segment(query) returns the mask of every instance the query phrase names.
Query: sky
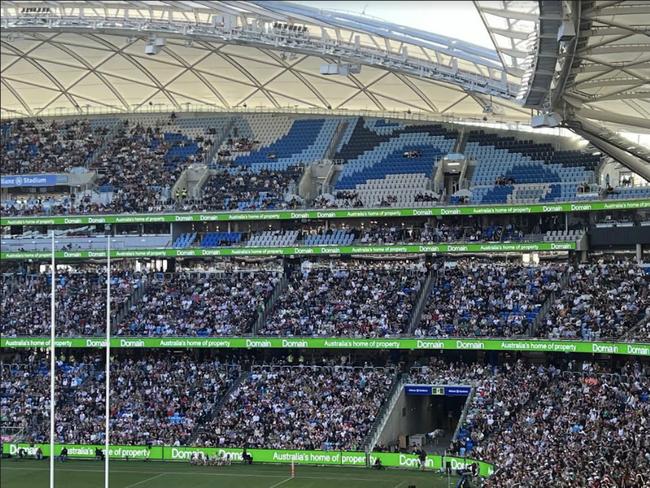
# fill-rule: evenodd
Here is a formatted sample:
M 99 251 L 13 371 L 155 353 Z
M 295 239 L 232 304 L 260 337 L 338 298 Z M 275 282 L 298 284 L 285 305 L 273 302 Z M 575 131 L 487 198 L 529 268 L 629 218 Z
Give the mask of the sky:
M 472 1 L 296 1 L 295 3 L 303 4 L 308 6 L 330 10 L 341 10 L 360 15 L 365 10 L 366 15 L 399 24 L 473 43 L 484 47 L 493 48 L 492 42 Z

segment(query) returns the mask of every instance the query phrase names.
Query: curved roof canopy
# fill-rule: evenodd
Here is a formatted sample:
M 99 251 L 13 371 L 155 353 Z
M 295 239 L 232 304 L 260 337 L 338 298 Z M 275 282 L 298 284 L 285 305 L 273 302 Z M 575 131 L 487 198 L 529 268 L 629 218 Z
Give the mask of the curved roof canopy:
M 350 14 L 321 10 L 288 2 L 190 1 L 124 1 L 26 2 L 2 1 L 1 77 L 3 117 L 92 112 L 132 112 L 157 107 L 161 110 L 230 110 L 240 107 L 290 108 L 321 110 L 368 110 L 379 113 L 409 111 L 449 119 L 479 119 L 488 114 L 496 120 L 529 122 L 530 112 L 515 102 L 522 70 L 504 68 L 503 53 L 447 37 Z

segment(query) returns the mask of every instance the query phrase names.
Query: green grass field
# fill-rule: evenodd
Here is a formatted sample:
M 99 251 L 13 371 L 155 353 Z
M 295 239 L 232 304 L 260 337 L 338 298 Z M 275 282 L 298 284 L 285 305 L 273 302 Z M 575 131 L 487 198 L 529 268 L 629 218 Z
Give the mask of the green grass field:
M 457 478 L 453 476 L 449 485 L 447 478 L 436 473 L 398 470 L 377 471 L 364 468 L 349 468 L 296 466 L 296 478 L 291 479 L 289 465 L 235 465 L 223 467 L 209 466 L 192 466 L 188 464 L 153 462 L 149 463 L 112 461 L 110 483 L 111 488 L 309 488 L 406 488 L 414 484 L 417 488 L 444 488 L 455 486 Z M 49 488 L 49 465 L 47 460 L 40 462 L 28 460 L 16 461 L 12 459 L 3 459 L 0 465 L 1 488 Z M 55 484 L 57 488 L 104 488 L 103 463 L 93 461 L 70 461 L 56 464 Z

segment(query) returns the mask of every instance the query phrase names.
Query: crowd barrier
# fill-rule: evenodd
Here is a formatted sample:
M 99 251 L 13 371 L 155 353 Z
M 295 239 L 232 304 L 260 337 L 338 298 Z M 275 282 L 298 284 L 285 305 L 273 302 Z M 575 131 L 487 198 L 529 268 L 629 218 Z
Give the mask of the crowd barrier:
M 582 353 L 650 356 L 650 343 L 567 341 L 562 341 L 527 339 L 470 339 L 466 338 L 450 339 L 383 338 L 371 339 L 296 337 L 289 338 L 267 337 L 217 337 L 203 338 L 199 337 L 125 338 L 115 338 L 110 339 L 111 348 L 168 348 L 279 349 L 359 349 L 382 350 L 467 350 Z M 0 338 L 0 348 L 44 348 L 50 346 L 50 339 L 46 337 L 19 337 L 17 338 Z M 58 348 L 103 348 L 106 344 L 105 338 L 57 338 L 54 345 Z
M 281 450 L 269 449 L 246 449 L 256 463 L 335 466 L 356 467 L 368 467 L 373 465 L 378 458 L 385 467 L 411 469 L 420 469 L 419 456 L 412 454 L 380 452 L 344 451 Z M 177 461 L 189 462 L 193 454 L 201 453 L 205 456 L 229 456 L 230 460 L 235 462 L 242 461 L 242 448 L 210 448 L 163 446 L 109 446 L 109 458 L 126 460 Z M 426 459 L 426 469 L 439 470 L 448 462 L 453 470 L 462 469 L 478 462 L 480 475 L 486 477 L 491 475 L 495 469 L 492 464 L 472 459 L 453 456 L 428 455 Z M 59 457 L 64 446 L 68 448 L 68 458 L 85 459 L 95 459 L 96 449 L 104 449 L 104 445 L 89 445 L 55 444 L 54 455 Z M 29 444 L 3 443 L 3 453 L 17 456 L 21 448 L 25 450 L 26 457 L 34 457 L 39 446 L 44 456 L 50 457 L 50 444 Z
M 604 211 L 613 210 L 632 210 L 650 208 L 650 199 L 639 199 L 637 200 L 623 200 L 530 204 L 462 206 L 448 206 L 413 208 L 382 208 L 263 211 L 214 212 L 153 214 L 126 214 L 63 216 L 17 217 L 0 218 L 0 226 L 39 225 L 76 225 L 99 224 L 196 222 L 288 220 L 358 218 L 386 218 L 457 215 L 499 215 Z

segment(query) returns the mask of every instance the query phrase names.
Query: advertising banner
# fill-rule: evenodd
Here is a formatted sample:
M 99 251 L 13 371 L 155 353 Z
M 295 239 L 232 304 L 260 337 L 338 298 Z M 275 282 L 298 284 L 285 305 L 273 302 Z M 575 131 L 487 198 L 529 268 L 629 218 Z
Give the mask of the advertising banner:
M 110 446 L 109 449 L 110 456 L 114 458 L 136 460 L 163 460 L 163 448 L 160 446 L 154 446 L 150 448 L 146 446 Z M 104 445 L 86 445 L 64 444 L 55 444 L 55 456 L 60 456 L 63 447 L 68 448 L 68 457 L 72 458 L 89 459 L 95 458 L 96 449 L 104 450 Z M 17 456 L 20 449 L 24 449 L 27 456 L 31 457 L 36 454 L 36 449 L 40 446 L 44 456 L 49 456 L 50 450 L 50 444 L 36 444 L 32 445 L 23 443 L 16 444 L 10 443 L 3 443 L 3 453 Z
M 433 387 L 428 385 L 404 385 L 404 391 L 405 395 L 412 396 L 433 396 Z
M 0 187 L 4 188 L 23 187 L 43 187 L 67 184 L 69 178 L 65 175 L 47 174 L 32 174 L 30 175 L 6 175 L 0 177 Z
M 417 384 L 419 385 L 405 385 L 404 390 L 405 394 L 409 396 L 468 396 L 472 388 L 468 386 L 448 386 L 426 385 Z
M 271 211 L 209 212 L 172 214 L 125 214 L 36 217 L 9 217 L 0 219 L 0 226 L 35 225 L 110 224 L 197 222 L 296 220 L 304 220 L 368 218 L 422 217 L 455 215 L 500 215 L 581 212 L 616 210 L 630 210 L 650 208 L 650 199 L 638 199 L 636 200 L 623 200 L 528 204 L 461 206 L 447 206 L 423 208 L 381 208 L 359 209 Z
M 468 467 L 473 463 L 479 463 L 479 474 L 484 477 L 490 476 L 494 471 L 494 466 L 488 463 L 467 458 L 452 457 L 450 456 L 444 457 L 437 455 L 430 455 L 426 457 L 425 468 L 429 470 L 441 470 L 443 467 L 443 463 L 450 462 L 452 470 L 464 469 Z M 369 457 L 369 465 L 372 466 L 376 459 L 380 459 L 382 464 L 387 467 L 395 467 L 411 469 L 420 469 L 420 461 L 417 455 L 413 454 L 374 452 Z
M 366 457 L 365 452 L 290 450 L 256 449 L 248 449 L 247 451 L 253 458 L 254 462 L 265 463 L 295 464 L 316 465 L 366 466 Z M 229 457 L 232 461 L 241 461 L 243 449 L 229 448 L 167 447 L 166 447 L 164 447 L 163 460 L 178 461 L 189 460 L 194 453 L 201 453 L 205 456 Z
M 411 469 L 420 469 L 420 464 L 417 455 L 397 453 L 372 452 L 369 456 L 360 451 L 327 451 L 248 449 L 247 452 L 252 456 L 255 463 L 271 463 L 282 464 L 339 466 L 360 467 L 372 466 L 377 458 L 381 459 L 382 464 L 387 467 Z M 144 460 L 157 460 L 189 462 L 193 454 L 202 453 L 204 457 L 227 457 L 234 462 L 241 462 L 243 449 L 235 448 L 213 448 L 162 446 L 149 447 L 143 446 L 110 446 L 109 451 L 110 457 L 117 459 Z M 463 469 L 475 462 L 479 463 L 479 473 L 486 478 L 494 472 L 494 466 L 488 463 L 467 458 L 445 457 L 430 454 L 426 461 L 426 468 L 430 470 L 441 470 L 444 462 L 449 461 L 453 470 Z M 50 455 L 50 444 L 25 444 L 3 443 L 3 453 L 17 456 L 22 448 L 27 457 L 34 457 L 39 446 L 46 458 Z M 95 458 L 95 448 L 103 450 L 105 446 L 93 445 L 68 445 L 56 444 L 54 456 L 59 456 L 64 446 L 68 448 L 68 458 Z
M 471 391 L 471 386 L 444 386 L 444 396 L 468 396 Z
M 116 259 L 159 258 L 191 258 L 245 256 L 293 256 L 371 254 L 414 254 L 461 253 L 518 252 L 561 251 L 575 250 L 577 246 L 575 241 L 555 242 L 484 243 L 480 244 L 461 243 L 452 244 L 367 246 L 297 246 L 268 248 L 264 247 L 247 247 L 180 249 L 157 248 L 153 249 L 111 250 L 111 258 Z M 19 251 L 17 252 L 0 252 L 0 260 L 51 260 L 51 251 Z M 106 251 L 55 251 L 55 258 L 59 260 L 70 259 L 106 259 Z
M 527 339 L 429 339 L 395 338 L 367 339 L 295 337 L 289 338 L 267 337 L 214 337 L 210 338 L 186 337 L 145 338 L 131 337 L 129 338 L 111 338 L 111 348 L 207 348 L 270 349 L 274 348 L 305 349 L 364 349 L 385 350 L 389 349 L 418 350 L 476 350 L 542 352 L 559 352 L 601 354 L 650 356 L 650 343 L 622 343 L 575 341 L 558 341 Z M 0 348 L 40 348 L 49 347 L 49 337 L 27 337 L 11 338 L 1 337 Z M 65 348 L 105 348 L 105 338 L 56 338 L 56 347 Z

